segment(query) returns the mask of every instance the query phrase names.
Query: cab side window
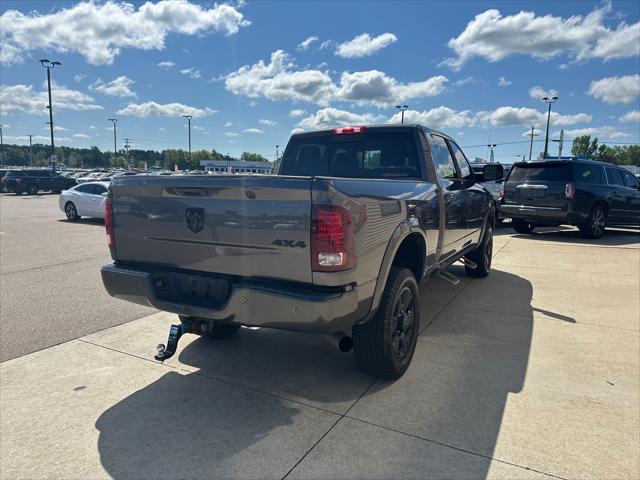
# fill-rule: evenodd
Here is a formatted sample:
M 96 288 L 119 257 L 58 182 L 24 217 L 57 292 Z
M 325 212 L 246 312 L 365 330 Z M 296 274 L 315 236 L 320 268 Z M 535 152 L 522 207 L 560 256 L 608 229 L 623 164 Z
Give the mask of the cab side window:
M 462 151 L 460 149 L 454 142 L 448 141 L 450 146 L 460 173 L 460 178 L 468 178 L 471 176 L 472 172 L 468 162 Z
M 609 184 L 614 185 L 621 186 L 625 186 L 625 184 L 623 180 L 622 174 L 620 170 L 616 168 L 608 168 L 607 166 L 606 170 L 609 183 Z
M 627 171 L 623 171 L 622 174 L 623 172 L 624 181 L 626 186 L 632 188 L 638 188 L 640 182 L 639 181 L 637 177 L 631 173 Z
M 431 150 L 434 164 L 438 178 L 443 179 L 452 179 L 457 177 L 456 168 L 446 141 L 444 138 L 437 135 L 431 134 Z

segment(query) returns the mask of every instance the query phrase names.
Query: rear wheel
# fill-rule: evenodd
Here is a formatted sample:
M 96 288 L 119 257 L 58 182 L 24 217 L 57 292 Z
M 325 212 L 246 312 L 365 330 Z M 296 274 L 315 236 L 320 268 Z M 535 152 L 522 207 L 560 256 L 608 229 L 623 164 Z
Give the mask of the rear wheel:
M 606 217 L 606 213 L 604 207 L 601 205 L 595 205 L 592 209 L 588 218 L 587 221 L 580 225 L 579 228 L 581 233 L 584 238 L 596 239 L 602 237 L 605 229 Z
M 29 195 L 37 195 L 38 191 L 38 189 L 37 185 L 33 184 L 32 184 L 28 186 L 26 190 Z
M 80 216 L 78 215 L 76 207 L 74 203 L 69 201 L 65 205 L 65 213 L 69 221 L 76 221 L 80 219 Z
M 395 379 L 401 377 L 407 369 L 414 353 L 419 331 L 420 311 L 418 287 L 415 277 L 409 269 L 394 267 L 390 272 L 382 297 L 378 311 L 372 320 L 362 325 L 356 325 L 353 329 L 354 351 L 358 365 L 364 370 L 375 375 Z
M 512 225 L 514 229 L 517 233 L 524 234 L 528 234 L 532 232 L 534 228 L 534 226 L 530 223 L 522 219 L 512 219 Z
M 482 278 L 486 277 L 490 272 L 492 260 L 493 242 L 493 219 L 489 218 L 488 220 L 488 224 L 481 243 L 465 257 L 476 264 L 476 268 L 471 268 L 469 265 L 465 264 L 465 269 L 468 275 L 473 277 Z
M 226 323 L 214 320 L 203 319 L 195 317 L 179 316 L 180 319 L 183 323 L 187 321 L 193 325 L 194 329 L 193 333 L 203 336 L 205 336 L 216 339 L 222 339 L 227 338 L 235 334 L 241 327 L 242 325 Z

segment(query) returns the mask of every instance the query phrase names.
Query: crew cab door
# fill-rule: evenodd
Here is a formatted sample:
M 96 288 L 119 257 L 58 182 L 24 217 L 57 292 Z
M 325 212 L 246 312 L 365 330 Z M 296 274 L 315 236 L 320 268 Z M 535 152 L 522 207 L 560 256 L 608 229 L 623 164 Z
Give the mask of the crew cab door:
M 625 186 L 624 196 L 626 197 L 625 208 L 629 223 L 636 225 L 640 224 L 640 181 L 632 173 L 621 169 L 624 178 Z
M 609 211 L 607 217 L 607 223 L 614 223 L 618 222 L 623 223 L 630 221 L 630 217 L 627 204 L 631 205 L 631 191 L 625 185 L 621 169 L 610 167 L 605 168 L 610 191 L 610 196 Z
M 453 157 L 455 162 L 458 174 L 458 179 L 465 192 L 465 199 L 467 211 L 467 234 L 470 240 L 475 243 L 479 240 L 484 221 L 486 201 L 486 195 L 483 190 L 475 181 L 475 176 L 471 167 L 465 155 L 455 142 L 447 139 Z
M 444 208 L 445 216 L 444 224 L 442 257 L 446 258 L 462 248 L 465 243 L 468 232 L 467 219 L 467 198 L 466 194 L 467 182 L 460 178 L 449 147 L 445 138 L 435 134 L 430 134 L 430 139 L 431 154 L 436 172 L 438 182 L 444 191 L 444 204 L 440 208 Z

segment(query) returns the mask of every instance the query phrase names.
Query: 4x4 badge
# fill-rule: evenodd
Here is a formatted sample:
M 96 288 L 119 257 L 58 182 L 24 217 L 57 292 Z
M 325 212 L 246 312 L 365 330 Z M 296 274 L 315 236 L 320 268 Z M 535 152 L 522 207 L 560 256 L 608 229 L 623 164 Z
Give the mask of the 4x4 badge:
M 186 222 L 188 227 L 192 232 L 197 233 L 203 229 L 205 217 L 204 212 L 204 208 L 186 208 Z

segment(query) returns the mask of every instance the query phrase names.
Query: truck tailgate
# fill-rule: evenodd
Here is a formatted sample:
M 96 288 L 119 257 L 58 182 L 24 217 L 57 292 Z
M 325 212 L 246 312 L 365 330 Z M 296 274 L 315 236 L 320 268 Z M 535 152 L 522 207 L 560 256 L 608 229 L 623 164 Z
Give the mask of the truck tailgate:
M 310 247 L 311 177 L 254 176 L 172 176 L 144 177 L 140 176 L 112 180 L 111 190 L 114 218 L 115 256 L 118 261 L 141 263 L 213 273 L 238 275 L 248 277 L 277 277 L 281 280 L 311 283 Z

